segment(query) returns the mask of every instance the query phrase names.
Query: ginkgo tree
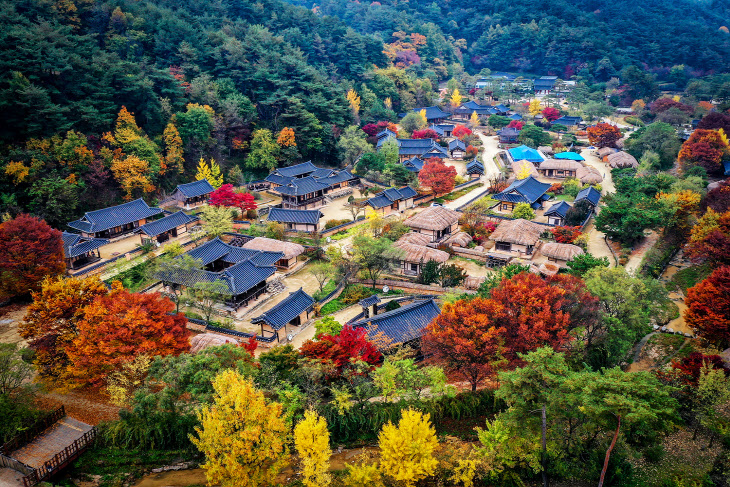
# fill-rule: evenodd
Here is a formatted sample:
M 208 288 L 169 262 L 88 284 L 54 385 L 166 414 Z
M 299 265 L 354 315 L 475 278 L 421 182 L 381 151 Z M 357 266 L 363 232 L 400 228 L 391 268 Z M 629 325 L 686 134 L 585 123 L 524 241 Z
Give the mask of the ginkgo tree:
M 329 443 L 330 437 L 326 420 L 310 409 L 305 412 L 304 419 L 298 423 L 294 429 L 294 441 L 302 469 L 302 482 L 305 487 L 325 487 L 331 483 L 331 477 L 328 472 L 331 451 Z
M 212 158 L 209 163 L 205 161 L 205 159 L 201 157 L 197 167 L 196 180 L 200 180 L 207 179 L 210 184 L 215 188 L 220 188 L 223 183 L 223 175 L 219 166 Z

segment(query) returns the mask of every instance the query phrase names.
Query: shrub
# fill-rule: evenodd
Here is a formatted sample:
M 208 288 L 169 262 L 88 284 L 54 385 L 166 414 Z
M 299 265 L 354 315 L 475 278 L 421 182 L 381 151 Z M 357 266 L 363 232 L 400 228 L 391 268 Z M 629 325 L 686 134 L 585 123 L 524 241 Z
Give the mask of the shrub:
M 574 198 L 576 197 L 582 186 L 579 180 L 572 178 L 567 178 L 563 183 L 563 188 L 564 194 L 568 195 Z
M 397 309 L 398 309 L 402 306 L 399 303 L 393 300 L 389 302 L 388 302 L 385 307 L 385 311 L 391 311 Z
M 553 183 L 549 189 L 548 188 L 548 192 L 557 195 L 563 194 L 563 184 L 560 182 L 556 182 L 558 183 Z
M 325 223 L 324 229 L 326 230 L 347 223 L 348 223 L 352 220 L 346 219 L 330 219 L 332 220 L 327 220 Z
M 357 303 L 361 300 L 371 296 L 377 292 L 371 288 L 368 288 L 364 286 L 355 284 L 356 285 L 350 285 L 345 288 L 339 297 L 339 300 L 344 304 L 348 305 Z
M 574 242 L 578 237 L 582 235 L 579 227 L 575 226 L 571 227 L 567 226 L 559 226 L 551 229 L 551 232 L 555 238 L 556 242 L 561 243 L 570 244 Z

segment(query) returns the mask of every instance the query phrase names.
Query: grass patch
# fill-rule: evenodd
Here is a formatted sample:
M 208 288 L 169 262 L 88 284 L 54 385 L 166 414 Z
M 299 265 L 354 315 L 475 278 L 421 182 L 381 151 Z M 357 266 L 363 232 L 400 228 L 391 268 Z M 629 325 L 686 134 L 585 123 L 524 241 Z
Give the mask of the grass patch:
M 350 228 L 336 233 L 330 236 L 331 241 L 338 241 L 354 235 L 357 232 L 359 225 Z M 364 222 L 367 220 L 361 220 Z
M 563 201 L 570 202 L 574 201 L 575 197 L 572 196 L 567 194 L 563 194 L 559 195 L 554 195 L 554 199 L 557 201 Z
M 121 272 L 109 279 L 105 281 L 110 284 L 114 281 L 119 281 L 131 292 L 136 292 L 155 282 L 150 276 L 153 264 L 152 259 L 140 263 Z
M 320 313 L 323 316 L 335 313 L 351 305 L 349 305 L 344 303 L 337 298 L 327 303 L 321 308 Z
M 464 188 L 454 192 L 449 193 L 442 198 L 447 201 L 452 201 L 457 199 L 479 188 L 483 188 L 484 184 L 474 184 L 474 185 Z
M 712 272 L 711 266 L 707 264 L 689 267 L 678 271 L 674 274 L 667 284 L 667 287 L 671 290 L 678 290 L 686 293 L 687 289 L 694 286 L 709 276 Z
M 333 279 L 329 279 L 331 280 L 327 281 L 322 290 L 322 291 L 317 290 L 312 296 L 315 300 L 315 301 L 319 301 L 333 291 L 334 291 L 338 283 Z

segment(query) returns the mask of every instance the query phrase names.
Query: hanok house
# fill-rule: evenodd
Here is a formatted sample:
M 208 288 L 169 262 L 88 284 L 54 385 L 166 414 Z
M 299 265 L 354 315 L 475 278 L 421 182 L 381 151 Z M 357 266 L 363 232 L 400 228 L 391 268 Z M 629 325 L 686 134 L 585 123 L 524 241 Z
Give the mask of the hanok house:
M 315 232 L 320 230 L 320 220 L 325 215 L 319 210 L 304 210 L 276 208 L 271 208 L 268 215 L 267 220 L 282 224 L 286 230 L 290 231 L 305 232 Z
M 474 159 L 466 164 L 466 172 L 471 179 L 477 179 L 484 175 L 484 164 L 475 157 Z
M 578 126 L 584 122 L 580 116 L 563 116 L 551 122 L 554 125 L 562 125 L 568 127 L 569 129 L 574 128 Z
M 462 141 L 458 139 L 451 139 L 448 144 L 448 152 L 451 158 L 456 160 L 460 160 L 464 157 L 466 150 L 466 144 Z
M 444 112 L 440 107 L 436 106 L 432 106 L 428 107 L 424 107 L 412 109 L 415 113 L 419 114 L 425 109 L 425 114 L 426 120 L 428 124 L 438 124 L 442 122 L 450 116 L 449 112 Z
M 143 245 L 147 243 L 163 243 L 171 238 L 175 238 L 188 232 L 191 227 L 199 221 L 198 217 L 185 214 L 182 210 L 169 215 L 157 220 L 146 224 L 138 228 L 135 233 L 139 233 Z
M 548 261 L 553 262 L 562 268 L 566 267 L 567 262 L 573 259 L 575 256 L 584 254 L 584 250 L 575 245 L 551 242 L 542 245 L 539 252 L 548 259 Z
M 613 154 L 619 151 L 618 150 L 614 148 L 610 147 L 604 147 L 597 150 L 596 153 L 598 156 L 603 162 L 607 162 L 607 157 L 612 154 Z
M 499 112 L 500 111 L 490 105 L 482 105 L 474 101 L 469 101 L 464 103 L 454 110 L 454 118 L 465 120 L 469 120 L 473 113 L 476 113 L 479 118 L 482 119 L 486 118 Z
M 267 334 L 272 337 L 275 337 L 277 342 L 281 340 L 282 336 L 278 332 L 283 329 L 283 337 L 287 337 L 288 327 L 297 327 L 307 322 L 312 314 L 314 304 L 315 300 L 300 288 L 270 309 L 250 321 L 254 324 L 260 324 L 261 328 L 261 336 L 268 339 Z
M 380 350 L 386 350 L 395 346 L 415 341 L 421 338 L 426 326 L 430 323 L 441 313 L 434 299 L 412 302 L 394 310 L 382 313 L 349 323 L 352 328 L 366 328 L 367 338 Z
M 146 202 L 141 198 L 130 202 L 104 209 L 87 212 L 81 219 L 68 223 L 69 227 L 81 231 L 82 236 L 96 238 L 114 238 L 131 233 L 136 229 L 152 220 L 156 216 L 162 214 L 162 209 L 148 206 Z
M 383 191 L 370 198 L 366 201 L 366 205 L 370 206 L 374 210 L 384 215 L 394 212 L 401 212 L 414 206 L 414 199 L 418 193 L 407 185 L 401 188 L 391 188 Z
M 243 248 L 253 250 L 263 250 L 283 253 L 283 257 L 274 264 L 281 270 L 288 270 L 295 266 L 300 255 L 304 253 L 305 249 L 302 245 L 296 243 L 277 240 L 264 237 L 256 237 L 243 244 Z
M 452 124 L 433 124 L 428 127 L 433 130 L 442 138 L 445 137 L 451 137 L 455 126 Z
M 499 142 L 503 144 L 513 144 L 518 142 L 519 132 L 521 131 L 514 127 L 506 127 L 496 132 L 499 137 Z
M 563 159 L 548 159 L 539 164 L 538 172 L 545 177 L 562 179 L 567 178 L 575 178 L 579 169 L 584 166 L 578 161 Z
M 532 163 L 536 164 L 540 164 L 545 158 L 535 149 L 533 149 L 525 145 L 521 145 L 521 146 L 507 150 L 509 156 L 512 161 L 526 160 Z
M 399 147 L 399 162 L 401 163 L 415 156 L 424 160 L 428 158 L 435 157 L 442 159 L 447 158 L 447 150 L 432 140 L 433 139 L 395 139 Z
M 620 151 L 607 156 L 605 160 L 611 168 L 637 168 L 638 164 L 637 160 L 630 154 L 624 151 Z
M 291 178 L 288 184 L 275 187 L 272 191 L 280 194 L 282 198 L 282 208 L 300 209 L 304 210 L 325 205 L 325 193 L 329 189 L 329 185 L 311 176 L 300 178 Z
M 326 194 L 336 190 L 346 188 L 358 183 L 360 179 L 346 170 L 341 170 L 343 171 L 334 172 L 328 176 L 315 178 L 317 181 L 327 185 Z
M 501 203 L 498 206 L 498 211 L 509 212 L 513 211 L 516 205 L 520 203 L 527 203 L 534 209 L 538 209 L 542 208 L 543 202 L 550 198 L 546 193 L 551 186 L 551 183 L 544 183 L 539 181 L 532 176 L 528 176 L 527 178 L 513 181 L 508 188 L 492 197 Z
M 411 158 L 404 161 L 402 165 L 410 171 L 416 173 L 420 172 L 422 170 L 425 163 L 423 160 L 415 156 Z
M 553 89 L 555 85 L 557 80 L 557 76 L 543 76 L 533 81 L 533 86 L 535 94 L 549 94 Z
M 80 235 L 63 231 L 62 236 L 65 261 L 68 269 L 76 270 L 85 266 L 101 260 L 99 248 L 109 243 L 107 239 L 84 237 Z
M 283 253 L 246 249 L 228 244 L 217 238 L 185 253 L 200 262 L 201 269 L 169 270 L 158 272 L 155 277 L 161 281 L 167 286 L 174 287 L 180 286 L 194 288 L 197 283 L 209 283 L 216 282 L 220 283 L 221 297 L 224 304 L 234 309 L 247 305 L 266 291 L 268 284 L 268 279 L 275 275 L 276 269 L 274 264 L 283 258 Z
M 522 219 L 508 220 L 501 222 L 490 236 L 489 239 L 495 242 L 494 251 L 498 253 L 506 254 L 512 257 L 523 257 L 530 258 L 540 243 L 539 237 L 547 228 L 547 227 Z
M 401 251 L 400 262 L 400 271 L 402 275 L 417 276 L 422 272 L 423 265 L 430 261 L 435 261 L 439 263 L 444 263 L 449 259 L 450 255 L 446 252 L 432 248 L 426 245 L 431 242 L 430 236 L 418 233 L 408 233 L 403 236 L 392 245 Z
M 603 181 L 603 177 L 597 168 L 590 166 L 584 166 L 579 168 L 576 174 L 576 178 L 580 180 L 581 183 L 590 185 L 599 184 Z
M 376 294 L 375 294 L 362 300 L 358 304 L 363 308 L 363 314 L 365 318 L 372 317 L 378 314 L 378 305 L 381 301 L 380 297 Z
M 590 186 L 579 191 L 574 202 L 574 205 L 581 201 L 586 201 L 592 208 L 594 212 L 599 203 L 601 198 L 601 193 L 594 187 Z
M 170 198 L 176 202 L 176 206 L 187 209 L 191 209 L 200 206 L 208 201 L 211 193 L 215 190 L 206 178 L 189 183 L 178 185 Z
M 564 223 L 567 215 L 567 211 L 571 208 L 571 205 L 564 201 L 561 201 L 554 204 L 548 209 L 544 212 L 544 216 L 547 217 L 549 225 L 558 226 L 562 226 Z
M 443 237 L 452 233 L 457 230 L 460 213 L 456 211 L 448 209 L 442 206 L 431 206 L 405 220 L 403 223 L 415 232 L 424 234 L 430 238 L 432 242 L 438 241 Z

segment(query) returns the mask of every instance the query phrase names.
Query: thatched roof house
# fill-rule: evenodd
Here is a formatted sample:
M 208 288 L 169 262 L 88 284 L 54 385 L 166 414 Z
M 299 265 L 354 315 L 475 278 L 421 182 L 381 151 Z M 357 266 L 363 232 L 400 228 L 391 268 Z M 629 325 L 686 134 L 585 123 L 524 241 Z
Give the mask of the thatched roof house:
M 302 254 L 306 249 L 301 245 L 296 243 L 282 241 L 265 237 L 256 237 L 242 245 L 245 249 L 281 252 L 285 256 L 277 262 L 275 266 L 282 268 L 289 268 L 296 264 L 298 256 Z
M 539 146 L 538 149 L 538 151 L 542 152 L 544 154 L 550 156 L 554 155 L 554 151 L 552 147 L 550 146 Z
M 579 168 L 576 174 L 576 178 L 577 178 L 584 184 L 600 184 L 603 180 L 603 178 L 599 171 L 595 167 L 591 166 L 584 166 Z
M 610 155 L 607 157 L 607 161 L 611 168 L 626 168 L 631 167 L 635 168 L 638 167 L 638 163 L 636 159 L 631 155 L 626 152 L 622 151 Z
M 540 251 L 543 256 L 547 257 L 549 261 L 554 262 L 562 266 L 577 255 L 581 255 L 585 253 L 581 248 L 575 245 L 551 242 L 550 243 L 546 243 L 541 247 Z
M 408 243 L 412 244 L 425 246 L 431 242 L 430 236 L 415 232 L 409 232 L 401 237 L 398 242 Z
M 609 147 L 604 147 L 597 150 L 597 155 L 602 159 L 608 156 L 617 152 L 617 149 Z
M 511 253 L 516 256 L 531 256 L 533 252 L 540 242 L 539 237 L 548 227 L 522 219 L 513 220 L 503 221 L 490 236 L 489 239 L 495 242 L 494 250 L 501 252 L 506 252 Z
M 524 266 L 528 266 L 529 268 L 528 272 L 538 275 L 541 273 L 537 265 L 529 260 L 521 258 L 515 258 L 510 261 L 510 264 L 514 264 Z
M 432 241 L 436 241 L 445 235 L 453 233 L 458 227 L 458 222 L 461 215 L 459 212 L 448 209 L 442 206 L 431 206 L 407 219 L 403 223 L 410 227 L 416 232 L 422 233 L 430 236 Z
M 531 176 L 538 177 L 539 174 L 533 163 L 529 161 L 523 159 L 523 160 L 514 161 L 511 165 L 511 169 L 515 175 L 522 175 L 526 168 Z
M 487 278 L 483 276 L 467 276 L 465 280 L 463 285 L 466 289 L 471 290 L 477 290 L 480 286 Z
M 422 265 L 432 260 L 441 263 L 445 262 L 449 259 L 450 255 L 446 252 L 439 250 L 417 243 L 419 238 L 416 233 L 410 233 L 405 235 L 393 244 L 395 248 L 400 249 L 402 253 L 399 259 L 401 273 L 407 275 L 418 275 L 422 270 Z M 423 237 L 429 238 L 424 235 Z
M 547 159 L 540 164 L 539 173 L 546 177 L 559 178 L 576 177 L 576 172 L 584 167 L 580 162 L 566 159 Z
M 443 243 L 447 245 L 453 247 L 467 247 L 469 243 L 473 240 L 471 236 L 465 232 L 460 231 L 447 238 Z
M 541 264 L 540 265 L 538 271 L 541 274 L 545 276 L 551 276 L 556 275 L 559 271 L 561 267 L 556 264 L 546 262 Z

